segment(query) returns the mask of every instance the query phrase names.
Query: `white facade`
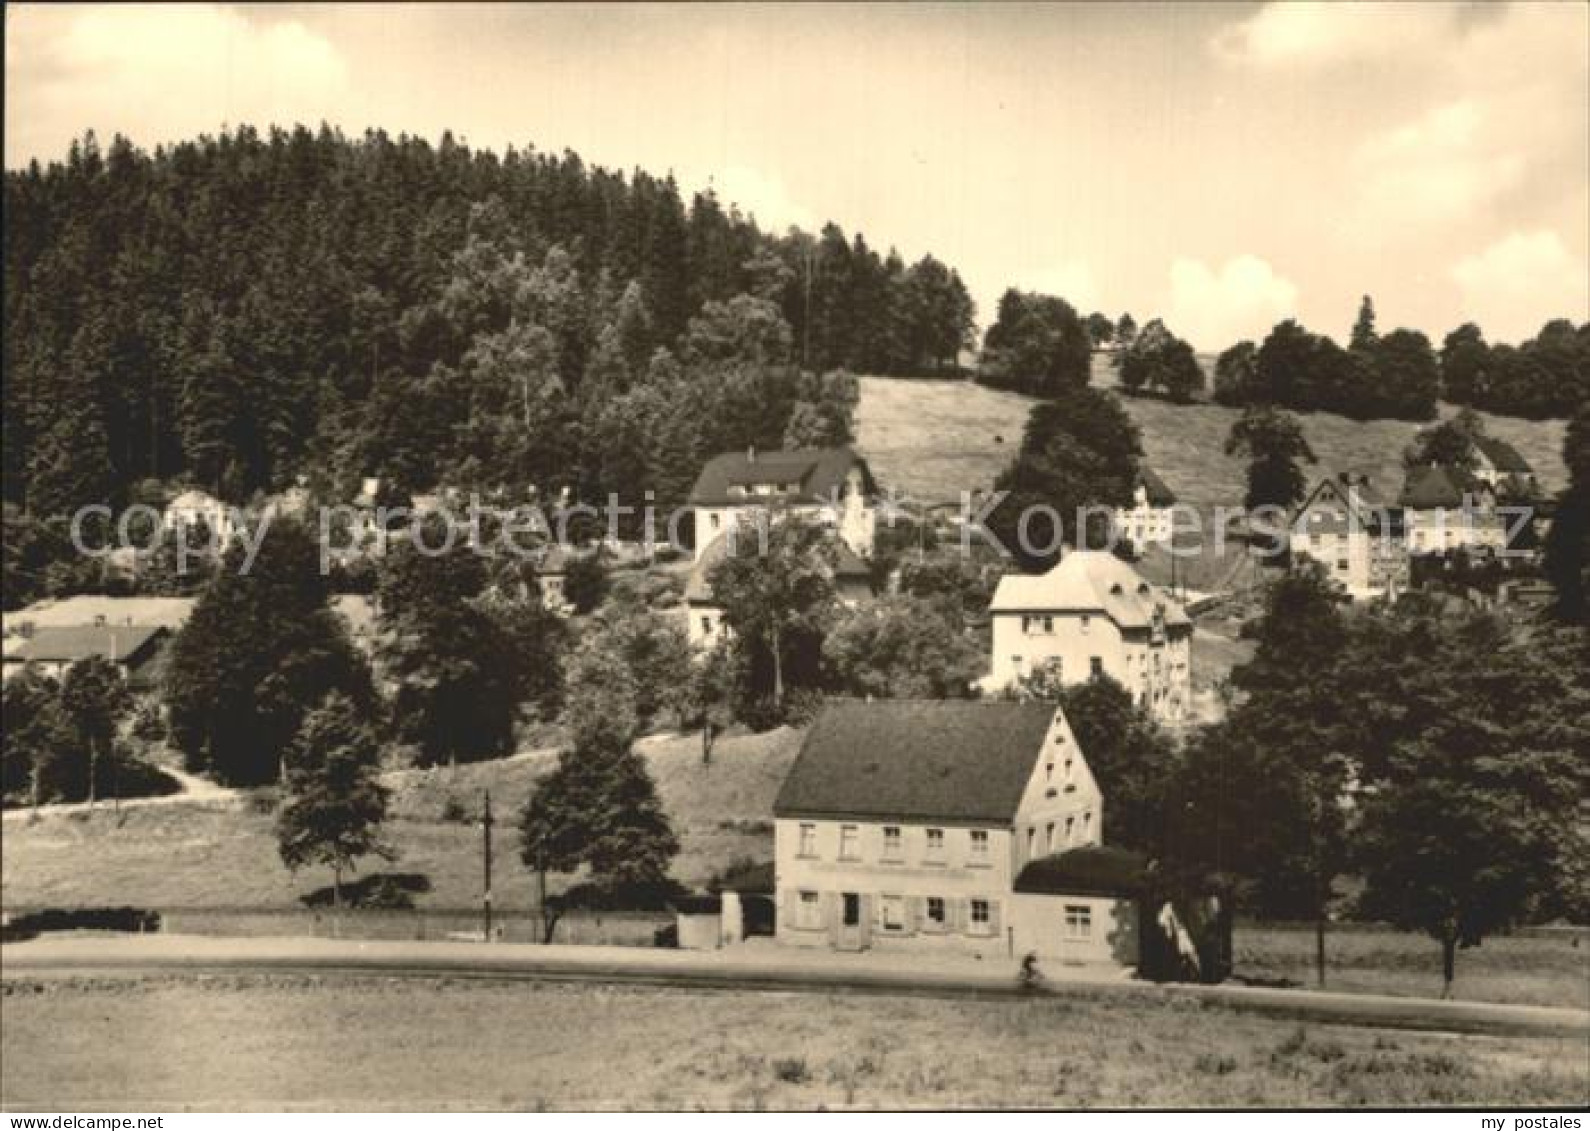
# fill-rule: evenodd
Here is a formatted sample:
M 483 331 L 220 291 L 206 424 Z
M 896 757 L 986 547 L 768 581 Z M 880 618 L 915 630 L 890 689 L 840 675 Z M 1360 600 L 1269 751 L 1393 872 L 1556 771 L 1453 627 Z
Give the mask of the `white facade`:
M 1116 509 L 1114 516 L 1114 526 L 1117 536 L 1130 545 L 1134 554 L 1141 555 L 1149 546 L 1170 544 L 1174 531 L 1174 512 L 1172 506 L 1161 506 L 1151 503 L 1147 489 L 1141 482 L 1135 489 L 1133 507 Z
M 1185 717 L 1191 706 L 1191 626 L 1177 603 L 1110 554 L 1090 551 L 1070 553 L 1044 577 L 1007 577 L 1002 579 L 991 607 L 992 655 L 990 686 L 1002 689 L 1041 669 L 1057 672 L 1062 685 L 1083 684 L 1095 674 L 1108 675 L 1159 719 L 1172 723 Z
M 1027 862 L 1071 848 L 1100 845 L 1103 835 L 1103 798 L 1063 714 L 1057 710 L 1041 748 L 1034 751 L 1032 772 L 1011 820 L 978 824 L 927 819 L 781 815 L 774 826 L 778 942 L 792 946 L 858 950 L 872 948 L 907 951 L 969 953 L 992 958 L 1032 952 L 1067 961 L 1124 960 L 1104 944 L 1125 916 L 1116 899 L 1020 895 L 1014 892 L 1015 876 Z M 1067 904 L 1073 907 L 1067 932 Z

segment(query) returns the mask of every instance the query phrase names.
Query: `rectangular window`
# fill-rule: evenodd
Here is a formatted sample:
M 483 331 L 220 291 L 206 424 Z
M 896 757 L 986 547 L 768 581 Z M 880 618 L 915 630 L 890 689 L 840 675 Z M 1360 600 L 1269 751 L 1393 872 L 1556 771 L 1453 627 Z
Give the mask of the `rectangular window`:
M 821 900 L 818 892 L 802 891 L 799 895 L 796 926 L 801 929 L 815 930 L 822 928 L 821 913 Z
M 1046 844 L 1048 852 L 1053 853 L 1056 849 L 1056 827 L 1053 822 L 1049 822 L 1046 831 Z
M 974 899 L 970 901 L 969 920 L 972 933 L 986 933 L 990 925 L 990 908 L 988 900 Z
M 946 924 L 946 909 L 945 900 L 941 897 L 928 897 L 925 902 L 925 911 L 927 922 L 931 925 L 942 929 Z
M 903 932 L 906 926 L 905 917 L 905 901 L 903 897 L 898 895 L 882 895 L 880 901 L 881 905 L 882 923 L 884 930 L 892 932 Z
M 1027 831 L 1027 855 L 1030 860 L 1036 856 L 1037 832 L 1036 827 L 1029 827 Z
M 1091 821 L 1092 815 L 1091 811 L 1086 811 L 1083 815 L 1082 828 L 1084 842 L 1091 838 Z
M 985 830 L 972 830 L 970 834 L 970 851 L 972 863 L 986 863 L 989 855 L 989 833 Z
M 1091 936 L 1091 908 L 1084 905 L 1066 905 L 1064 913 L 1065 917 L 1064 928 L 1066 938 L 1072 940 L 1088 940 Z
M 1052 616 L 1045 616 L 1042 618 L 1043 632 L 1046 634 L 1053 634 L 1054 628 Z
M 850 861 L 859 859 L 859 832 L 856 825 L 842 825 L 840 832 L 840 848 L 839 859 Z
M 1096 678 L 1103 675 L 1103 666 L 1101 657 L 1090 657 L 1090 671 L 1092 676 Z
M 1073 816 L 1067 816 L 1065 820 L 1065 837 L 1067 845 L 1074 844 L 1074 830 L 1075 822 Z
M 926 860 L 930 863 L 942 863 L 944 856 L 945 838 L 943 829 L 929 828 L 926 832 Z
M 813 858 L 817 855 L 816 840 L 816 825 L 808 823 L 800 824 L 799 835 L 798 856 L 805 858 Z
M 1091 622 L 1091 618 L 1088 614 L 1081 617 L 1081 631 L 1085 633 L 1089 632 Z
M 898 862 L 903 858 L 902 837 L 902 831 L 900 827 L 894 826 L 886 826 L 883 831 L 883 860 Z

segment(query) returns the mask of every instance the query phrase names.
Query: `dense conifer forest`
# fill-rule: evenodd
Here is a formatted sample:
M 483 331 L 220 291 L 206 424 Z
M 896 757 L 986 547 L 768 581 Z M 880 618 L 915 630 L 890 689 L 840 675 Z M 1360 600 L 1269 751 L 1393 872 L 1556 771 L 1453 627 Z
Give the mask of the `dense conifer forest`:
M 107 147 L 85 134 L 62 161 L 6 173 L 4 499 L 34 517 L 62 515 L 85 503 L 137 499 L 154 482 L 189 481 L 236 503 L 305 479 L 324 496 L 343 496 L 368 474 L 406 491 L 447 483 L 522 496 L 529 488 L 603 499 L 611 489 L 678 502 L 705 454 L 746 445 L 846 441 L 855 386 L 844 370 L 916 376 L 952 369 L 972 340 L 972 303 L 956 272 L 929 255 L 910 265 L 829 224 L 819 233 L 770 233 L 708 191 L 685 198 L 672 178 L 589 166 L 573 153 L 475 150 L 445 135 L 438 144 L 407 136 L 242 128 L 146 152 L 118 135 Z

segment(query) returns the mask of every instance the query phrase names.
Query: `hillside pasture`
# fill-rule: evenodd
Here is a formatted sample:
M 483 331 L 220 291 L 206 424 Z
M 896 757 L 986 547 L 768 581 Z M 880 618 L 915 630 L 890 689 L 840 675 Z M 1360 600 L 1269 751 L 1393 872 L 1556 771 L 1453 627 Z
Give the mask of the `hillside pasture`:
M 963 381 L 933 381 L 862 377 L 856 443 L 883 484 L 924 502 L 958 501 L 962 492 L 986 489 L 1014 457 L 1033 399 Z M 1241 505 L 1245 465 L 1224 454 L 1224 441 L 1240 410 L 1207 403 L 1180 405 L 1145 397 L 1124 397 L 1123 403 L 1141 431 L 1145 458 L 1183 502 L 1205 507 Z M 1367 475 L 1381 495 L 1394 499 L 1402 485 L 1401 455 L 1421 425 L 1402 421 L 1355 421 L 1329 413 L 1299 414 L 1307 439 L 1320 461 L 1308 469 L 1312 476 L 1344 471 Z M 1535 468 L 1543 489 L 1553 493 L 1567 484 L 1561 452 L 1565 423 L 1483 415 L 1490 433 L 1513 444 Z

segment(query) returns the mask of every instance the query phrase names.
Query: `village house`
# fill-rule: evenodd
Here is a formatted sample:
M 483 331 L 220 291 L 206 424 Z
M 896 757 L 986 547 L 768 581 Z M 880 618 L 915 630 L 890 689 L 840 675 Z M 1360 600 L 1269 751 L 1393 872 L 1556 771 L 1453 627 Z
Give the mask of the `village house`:
M 1515 447 L 1503 440 L 1488 436 L 1473 437 L 1471 448 L 1472 475 L 1493 488 L 1501 496 L 1529 496 L 1536 493 L 1538 485 L 1534 469 Z
M 984 684 L 992 689 L 1007 688 L 1025 676 L 1044 668 L 1066 685 L 1081 684 L 1097 674 L 1109 675 L 1160 721 L 1175 722 L 1184 719 L 1191 703 L 1190 641 L 1193 627 L 1183 608 L 1163 590 L 1148 583 L 1116 555 L 1100 551 L 1072 551 L 1045 575 L 1007 575 L 1001 578 L 990 606 L 993 645 L 991 674 Z
M 152 683 L 152 665 L 170 634 L 167 628 L 151 626 L 137 627 L 99 625 L 38 629 L 22 640 L 19 646 L 4 653 L 4 679 L 10 680 L 30 664 L 46 676 L 61 678 L 74 664 L 91 657 L 100 657 L 112 663 L 134 688 L 143 689 Z
M 1409 586 L 1409 570 L 1402 508 L 1387 506 L 1374 492 L 1367 477 L 1344 473 L 1320 480 L 1294 513 L 1290 526 L 1290 550 L 1294 562 L 1305 558 L 1319 563 L 1328 578 L 1356 600 L 1395 595 Z
M 774 804 L 777 941 L 790 946 L 962 953 L 1005 958 L 1030 952 L 1068 962 L 1136 964 L 1138 949 L 1138 911 L 1131 894 L 1094 890 L 1024 890 L 1020 882 L 1029 864 L 1102 844 L 1104 821 L 1101 792 L 1062 712 L 1051 703 L 894 700 L 832 703 L 815 720 Z
M 877 486 L 864 460 L 850 448 L 758 452 L 753 448 L 741 453 L 727 453 L 711 459 L 703 468 L 688 498 L 695 515 L 696 558 L 684 592 L 690 643 L 703 650 L 715 646 L 724 631 L 722 610 L 714 598 L 707 575 L 731 552 L 731 538 L 746 538 L 746 545 L 755 545 L 757 521 L 768 521 L 773 515 L 793 514 L 829 525 L 837 536 L 834 583 L 840 600 L 848 605 L 872 597 L 871 572 L 866 560 L 872 555 L 875 535 Z
M 1158 475 L 1145 465 L 1139 468 L 1139 478 L 1134 490 L 1133 505 L 1129 508 L 1117 508 L 1114 517 L 1115 534 L 1128 544 L 1134 555 L 1141 556 L 1149 546 L 1167 544 L 1173 539 L 1174 509 L 1177 502 L 1176 496 Z
M 1508 517 L 1498 506 L 1497 490 L 1490 482 L 1460 468 L 1438 465 L 1410 468 L 1399 502 L 1403 510 L 1408 551 L 1413 555 L 1446 554 L 1460 549 L 1500 551 L 1507 545 Z
M 701 557 L 716 538 L 728 532 L 733 524 L 775 511 L 815 518 L 833 526 L 842 540 L 861 558 L 872 556 L 876 524 L 877 486 L 864 460 L 850 448 L 758 452 L 754 447 L 742 452 L 721 454 L 706 462 L 687 500 L 695 515 L 696 556 Z

